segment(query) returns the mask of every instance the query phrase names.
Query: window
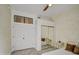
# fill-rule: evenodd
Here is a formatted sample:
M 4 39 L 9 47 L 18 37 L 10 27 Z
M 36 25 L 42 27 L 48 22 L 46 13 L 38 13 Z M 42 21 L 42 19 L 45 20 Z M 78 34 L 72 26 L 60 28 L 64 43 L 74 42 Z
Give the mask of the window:
M 33 19 L 28 17 L 18 16 L 19 15 L 14 15 L 14 22 L 23 23 L 29 24 L 33 24 Z

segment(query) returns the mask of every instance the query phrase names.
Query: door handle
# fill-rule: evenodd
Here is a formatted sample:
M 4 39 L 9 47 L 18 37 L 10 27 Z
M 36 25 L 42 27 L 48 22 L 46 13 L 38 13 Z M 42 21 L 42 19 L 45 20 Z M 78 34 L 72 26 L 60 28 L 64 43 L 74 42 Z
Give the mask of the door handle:
M 24 36 L 23 39 L 24 41 Z

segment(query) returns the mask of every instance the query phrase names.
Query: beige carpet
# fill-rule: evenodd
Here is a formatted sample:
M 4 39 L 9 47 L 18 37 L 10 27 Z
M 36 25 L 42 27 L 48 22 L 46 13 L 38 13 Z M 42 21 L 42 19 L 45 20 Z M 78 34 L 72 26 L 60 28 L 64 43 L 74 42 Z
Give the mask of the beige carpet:
M 40 51 L 38 51 L 34 48 L 30 48 L 21 50 L 19 50 L 14 51 L 10 54 L 15 55 L 41 55 L 43 53 L 50 51 L 56 50 L 58 48 L 52 47 L 48 48 L 47 48 Z
M 32 48 L 27 48 L 29 49 L 17 50 L 12 52 L 11 54 L 14 55 L 40 55 L 41 53 L 42 52 L 38 52 L 36 49 Z

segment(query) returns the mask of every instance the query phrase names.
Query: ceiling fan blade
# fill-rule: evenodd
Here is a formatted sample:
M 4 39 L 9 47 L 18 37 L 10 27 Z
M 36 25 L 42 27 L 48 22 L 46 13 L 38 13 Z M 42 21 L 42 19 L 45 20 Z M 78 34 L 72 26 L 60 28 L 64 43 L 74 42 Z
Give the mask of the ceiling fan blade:
M 46 7 L 42 10 L 45 11 L 47 10 L 49 6 L 47 4 Z

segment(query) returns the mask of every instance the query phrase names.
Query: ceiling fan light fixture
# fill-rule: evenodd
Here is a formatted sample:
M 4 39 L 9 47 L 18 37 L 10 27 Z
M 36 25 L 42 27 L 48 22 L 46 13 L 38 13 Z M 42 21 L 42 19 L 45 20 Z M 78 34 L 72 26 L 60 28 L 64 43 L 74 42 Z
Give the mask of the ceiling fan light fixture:
M 52 5 L 53 4 L 49 4 L 47 5 L 51 7 Z
M 43 10 L 44 11 L 45 11 L 50 7 L 53 5 L 51 4 L 47 4 Z

